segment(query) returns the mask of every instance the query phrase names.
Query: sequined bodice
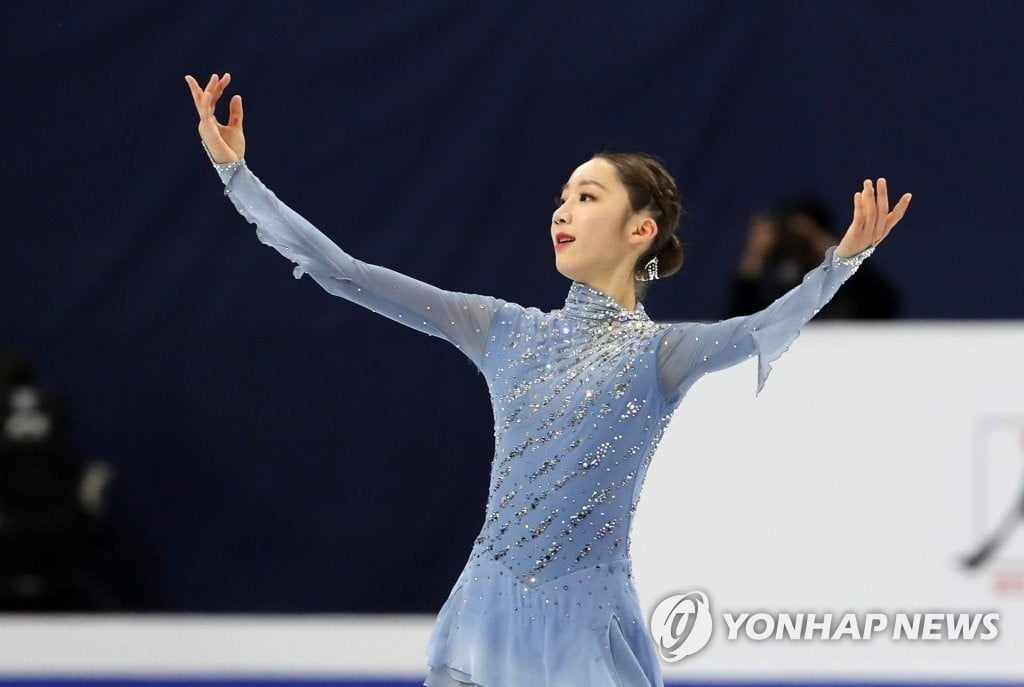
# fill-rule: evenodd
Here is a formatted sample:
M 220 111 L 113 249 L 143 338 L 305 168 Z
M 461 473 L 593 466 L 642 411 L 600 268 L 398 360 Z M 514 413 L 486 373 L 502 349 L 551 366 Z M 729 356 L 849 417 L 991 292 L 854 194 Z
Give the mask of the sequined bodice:
M 623 308 L 610 296 L 579 282 L 573 282 L 563 308 L 546 313 L 532 309 L 500 319 L 494 326 L 484 359 L 493 370 L 489 380 L 495 418 L 495 449 L 485 521 L 470 557 L 470 566 L 513 575 L 523 583 L 539 585 L 584 567 L 627 556 L 631 521 L 649 461 L 672 412 L 662 401 L 655 382 L 653 337 L 666 326 L 652 322 L 639 302 L 633 311 Z

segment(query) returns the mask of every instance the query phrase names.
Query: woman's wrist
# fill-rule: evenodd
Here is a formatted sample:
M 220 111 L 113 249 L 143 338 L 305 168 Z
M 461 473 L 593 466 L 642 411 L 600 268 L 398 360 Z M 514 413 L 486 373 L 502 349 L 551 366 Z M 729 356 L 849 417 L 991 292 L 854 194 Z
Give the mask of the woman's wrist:
M 857 269 L 874 251 L 876 246 L 869 246 L 858 253 L 848 256 L 844 256 L 839 253 L 838 246 L 833 254 L 833 265 L 851 266 Z
M 212 164 L 217 165 L 235 164 L 239 164 L 243 162 L 243 158 L 239 158 L 233 161 L 226 161 L 220 162 L 215 159 L 212 154 L 205 142 L 201 138 L 200 140 L 201 144 Z

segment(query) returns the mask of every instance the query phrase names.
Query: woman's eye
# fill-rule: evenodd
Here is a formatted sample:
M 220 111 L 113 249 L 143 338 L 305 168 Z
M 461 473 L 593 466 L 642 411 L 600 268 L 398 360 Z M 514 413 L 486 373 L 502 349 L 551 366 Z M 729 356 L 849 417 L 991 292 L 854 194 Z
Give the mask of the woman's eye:
M 554 199 L 556 209 L 566 202 L 559 196 Z M 590 199 L 594 199 L 594 196 L 588 193 L 583 193 L 579 195 L 581 200 L 589 198 Z

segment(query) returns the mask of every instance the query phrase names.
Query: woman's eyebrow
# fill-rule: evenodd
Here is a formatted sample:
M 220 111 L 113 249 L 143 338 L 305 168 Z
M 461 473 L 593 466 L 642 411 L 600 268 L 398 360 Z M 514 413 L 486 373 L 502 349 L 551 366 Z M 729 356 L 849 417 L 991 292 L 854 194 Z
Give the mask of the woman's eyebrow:
M 607 188 L 595 180 L 586 179 L 581 181 L 579 185 L 581 186 L 589 184 L 595 185 L 607 191 Z M 560 192 L 564 192 L 569 185 L 567 182 L 562 188 Z

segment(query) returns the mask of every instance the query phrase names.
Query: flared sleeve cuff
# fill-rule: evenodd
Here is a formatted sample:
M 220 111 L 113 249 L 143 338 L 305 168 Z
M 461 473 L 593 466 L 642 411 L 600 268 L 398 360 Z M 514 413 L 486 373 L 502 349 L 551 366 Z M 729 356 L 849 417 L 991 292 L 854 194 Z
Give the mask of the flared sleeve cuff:
M 244 158 L 234 162 L 219 163 L 214 160 L 204 141 L 200 141 L 203 149 L 224 185 L 227 186 L 238 169 L 246 165 Z
M 865 260 L 874 252 L 875 246 L 871 246 L 853 256 L 841 257 L 836 254 L 838 246 L 831 246 L 820 268 L 809 274 L 804 284 L 793 294 L 798 296 L 789 307 L 782 307 L 774 318 L 765 318 L 752 328 L 751 334 L 758 360 L 757 389 L 754 396 L 759 395 L 772 369 L 772 364 L 786 352 L 800 335 L 803 325 L 819 312 L 822 307 L 830 301 L 840 286 L 853 275 Z

